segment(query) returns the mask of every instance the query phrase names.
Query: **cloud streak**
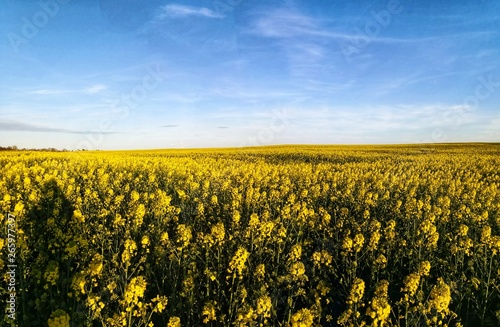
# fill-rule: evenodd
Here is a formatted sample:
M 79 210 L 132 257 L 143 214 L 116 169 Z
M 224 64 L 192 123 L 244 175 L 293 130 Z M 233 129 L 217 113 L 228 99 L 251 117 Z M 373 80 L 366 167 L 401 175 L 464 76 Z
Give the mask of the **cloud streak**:
M 170 4 L 162 7 L 162 11 L 158 18 L 163 19 L 170 17 L 175 18 L 199 17 L 210 18 L 214 18 L 219 19 L 225 16 L 210 9 L 203 7 L 196 7 L 177 4 Z
M 353 32 L 339 31 L 321 24 L 322 20 L 293 11 L 289 9 L 277 9 L 259 16 L 253 22 L 245 33 L 262 37 L 271 38 L 287 39 L 296 38 L 317 38 L 334 41 L 349 41 L 356 40 L 362 37 L 366 38 L 367 36 L 358 34 L 353 28 Z M 420 37 L 407 37 L 403 38 L 382 36 L 370 37 L 370 43 L 397 44 L 406 44 L 433 41 L 438 41 L 444 39 L 469 38 L 488 37 L 499 33 L 493 30 L 476 31 Z M 371 17 L 367 17 L 367 22 L 374 19 Z M 361 24 L 358 28 L 362 29 L 364 24 Z
M 29 92 L 29 94 L 38 95 L 52 95 L 75 94 L 97 94 L 107 90 L 107 86 L 102 84 L 96 84 L 80 89 L 61 89 L 53 88 L 55 89 L 48 88 L 40 89 Z
M 117 134 L 117 132 L 100 132 L 71 130 L 70 129 L 56 128 L 49 127 L 36 125 L 17 121 L 0 119 L 0 131 L 21 132 L 35 132 L 56 133 L 79 134 Z

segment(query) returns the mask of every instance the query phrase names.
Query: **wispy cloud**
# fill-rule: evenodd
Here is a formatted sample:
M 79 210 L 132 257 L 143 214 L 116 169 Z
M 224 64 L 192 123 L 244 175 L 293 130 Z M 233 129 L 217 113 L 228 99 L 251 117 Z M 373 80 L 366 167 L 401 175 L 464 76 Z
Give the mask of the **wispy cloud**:
M 321 27 L 313 18 L 303 14 L 286 9 L 278 9 L 271 12 L 267 12 L 263 15 L 259 15 L 250 27 L 248 33 L 264 37 L 279 38 L 291 38 L 308 36 L 325 37 L 348 38 L 349 35 L 341 33 L 337 33 Z
M 179 125 L 172 124 L 170 125 L 163 125 L 160 127 L 165 128 L 172 128 L 179 127 Z
M 162 7 L 162 11 L 158 17 L 160 19 L 171 17 L 176 18 L 183 18 L 195 16 L 197 17 L 214 18 L 224 18 L 224 15 L 223 15 L 205 7 L 196 7 L 177 4 L 170 4 Z
M 423 134 L 430 133 L 432 129 L 440 128 L 446 130 L 455 130 L 474 122 L 475 118 L 468 108 L 461 105 L 430 104 L 422 106 L 412 105 L 386 106 L 370 106 L 362 108 L 328 108 L 310 109 L 306 112 L 298 109 L 289 109 L 289 115 L 292 119 L 291 128 L 314 134 L 332 131 L 347 132 L 356 131 L 368 135 L 377 135 L 377 133 L 392 133 L 409 132 Z
M 116 134 L 116 132 L 106 132 L 98 131 L 100 132 L 90 131 L 83 131 L 67 129 L 50 127 L 31 124 L 17 121 L 0 119 L 0 131 L 25 132 L 36 132 L 57 133 L 80 134 L 91 134 L 95 133 L 102 134 Z
M 100 84 L 96 84 L 89 87 L 85 88 L 85 92 L 90 93 L 88 94 L 92 94 L 101 93 L 99 92 L 104 91 L 108 88 L 104 85 Z
M 325 20 L 304 14 L 293 9 L 282 8 L 257 14 L 246 30 L 247 34 L 269 39 L 276 44 L 287 60 L 288 74 L 300 89 L 310 91 L 319 90 L 320 92 L 344 89 L 349 85 L 350 81 L 341 83 L 331 78 L 338 75 L 338 65 L 341 52 L 338 44 L 354 38 L 351 34 L 332 29 Z
M 57 89 L 39 89 L 41 90 L 37 90 L 30 92 L 30 94 L 39 95 L 56 95 L 63 94 L 72 93 L 73 91 Z
M 287 90 L 273 89 L 275 90 L 253 89 L 248 87 L 227 84 L 222 87 L 215 87 L 207 91 L 209 95 L 217 97 L 226 98 L 230 98 L 244 100 L 251 100 L 274 99 L 279 99 L 298 98 L 303 95 L 299 92 L 291 90 Z
M 107 90 L 107 86 L 102 84 L 95 84 L 90 86 L 79 89 L 70 89 L 50 88 L 46 88 L 30 91 L 29 94 L 38 95 L 51 95 L 74 94 L 97 94 L 103 91 Z
M 341 41 L 350 41 L 359 39 L 361 37 L 369 37 L 361 35 L 354 29 L 351 31 L 337 30 L 325 24 L 324 20 L 287 9 L 280 8 L 257 16 L 249 27 L 246 32 L 249 34 L 270 38 L 280 38 L 285 39 L 306 37 L 309 38 L 320 38 L 324 40 Z M 496 31 L 490 30 L 477 31 L 437 35 L 433 35 L 424 37 L 409 37 L 403 38 L 378 35 L 375 37 L 370 37 L 370 43 L 395 44 L 404 44 L 420 42 L 437 41 L 444 39 L 469 38 L 487 37 L 497 33 Z M 358 28 L 362 29 L 364 27 L 362 23 Z M 367 16 L 367 21 L 374 18 Z

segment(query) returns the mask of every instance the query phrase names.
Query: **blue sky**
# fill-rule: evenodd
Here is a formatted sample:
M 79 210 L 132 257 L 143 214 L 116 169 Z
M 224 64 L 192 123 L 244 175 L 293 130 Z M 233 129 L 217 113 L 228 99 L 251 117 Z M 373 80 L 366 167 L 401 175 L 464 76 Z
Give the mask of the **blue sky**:
M 208 1 L 70 0 L 15 1 L 3 0 L 0 8 L 0 144 L 31 148 L 50 147 L 72 149 L 120 149 L 234 146 L 301 143 L 328 144 L 500 141 L 500 1 L 414 1 L 402 0 L 376 1 L 212 0 Z

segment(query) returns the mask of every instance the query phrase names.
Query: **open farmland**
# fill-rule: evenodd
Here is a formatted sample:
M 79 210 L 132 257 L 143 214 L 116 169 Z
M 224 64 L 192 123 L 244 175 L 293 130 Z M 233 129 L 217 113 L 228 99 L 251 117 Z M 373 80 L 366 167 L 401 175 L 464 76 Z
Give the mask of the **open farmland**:
M 316 326 L 499 326 L 500 318 L 500 144 L 439 144 L 398 146 L 282 146 L 253 148 L 108 152 L 0 152 L 0 206 L 4 225 L 0 241 L 2 248 L 0 265 L 5 277 L 0 290 L 7 311 L 12 292 L 9 288 L 13 268 L 17 325 L 22 326 Z M 13 321 L 5 314 L 3 326 Z

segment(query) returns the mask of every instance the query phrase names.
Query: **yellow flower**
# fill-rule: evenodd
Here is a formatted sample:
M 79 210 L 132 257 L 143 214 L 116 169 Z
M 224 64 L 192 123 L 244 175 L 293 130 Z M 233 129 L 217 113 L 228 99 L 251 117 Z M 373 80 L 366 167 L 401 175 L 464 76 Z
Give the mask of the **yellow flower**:
M 304 308 L 293 314 L 291 318 L 291 326 L 294 327 L 309 327 L 313 326 L 314 321 L 314 317 L 310 310 L 306 308 Z
M 157 295 L 152 301 L 153 303 L 157 303 L 154 309 L 153 308 L 153 312 L 157 312 L 160 313 L 164 311 L 168 303 L 168 300 L 166 296 L 161 296 L 161 297 Z
M 201 216 L 203 215 L 205 211 L 204 204 L 202 203 L 198 203 L 196 209 L 196 211 L 197 215 Z
M 381 254 L 376 258 L 375 262 L 381 269 L 385 268 L 387 264 L 387 258 L 382 254 Z
M 101 311 L 104 307 L 105 306 L 103 302 L 101 301 L 99 296 L 92 295 L 87 298 L 87 307 L 93 312 L 94 316 L 98 316 Z
M 346 253 L 350 252 L 353 247 L 353 243 L 354 245 L 352 238 L 348 237 L 345 237 L 342 244 L 342 248 Z
M 282 226 L 278 229 L 277 234 L 278 239 L 277 241 L 278 243 L 282 243 L 285 238 L 286 238 L 287 234 L 287 230 Z
M 331 290 L 327 283 L 323 280 L 321 280 L 318 284 L 317 289 L 321 295 L 322 296 L 326 296 L 330 291 Z
M 173 316 L 175 317 L 170 317 L 168 322 L 167 327 L 181 327 L 181 321 L 179 317 Z
M 420 276 L 428 276 L 431 268 L 431 265 L 429 261 L 423 261 L 422 263 L 421 261 L 419 272 Z
M 45 280 L 50 284 L 48 285 L 56 285 L 57 281 L 59 278 L 59 267 L 57 262 L 55 261 L 50 261 L 48 265 L 44 275 Z
M 215 281 L 217 278 L 217 274 L 208 268 L 205 268 L 204 273 L 211 281 Z
M 78 294 L 84 294 L 86 293 L 85 288 L 86 282 L 85 275 L 81 273 L 77 273 L 73 278 L 72 285 L 72 289 Z
M 133 240 L 129 239 L 127 239 L 124 244 L 124 250 L 122 254 L 122 262 L 128 265 L 131 263 L 129 261 L 131 258 L 135 253 L 137 249 L 137 245 L 136 244 Z
M 252 213 L 250 216 L 249 222 L 248 225 L 249 228 L 253 228 L 257 226 L 260 222 L 259 216 L 255 213 Z
M 314 264 L 318 266 L 322 264 L 326 266 L 329 266 L 331 263 L 333 259 L 333 258 L 328 251 L 324 250 L 320 251 L 322 252 L 314 252 L 312 256 L 312 260 Z
M 331 215 L 322 207 L 320 207 L 319 211 L 319 215 L 320 215 L 322 219 L 322 223 L 325 227 L 329 225 L 331 220 Z
M 372 326 L 383 326 L 386 322 L 390 315 L 391 309 L 388 299 L 388 292 L 389 282 L 386 280 L 381 280 L 378 284 L 375 292 L 375 296 L 370 303 L 370 305 L 367 310 L 367 315 L 373 319 Z
M 267 295 L 263 295 L 257 299 L 257 303 L 256 314 L 261 315 L 265 318 L 271 317 L 270 316 L 270 314 L 272 306 L 271 298 Z
M 251 326 L 254 324 L 255 314 L 254 309 L 248 304 L 246 304 L 238 310 L 236 318 L 237 323 L 236 326 Z
M 245 302 L 248 295 L 248 292 L 246 288 L 245 287 L 241 287 L 241 288 L 238 293 L 238 297 L 239 297 L 242 303 L 244 303 Z
M 220 245 L 224 242 L 225 236 L 225 232 L 224 223 L 223 225 L 222 221 L 211 227 L 211 235 L 216 245 Z
M 185 200 L 189 197 L 185 194 L 187 193 L 183 190 L 178 190 L 176 191 L 179 197 L 183 202 Z
M 183 286 L 182 291 L 180 294 L 181 296 L 186 297 L 193 292 L 195 284 L 195 283 L 194 279 L 192 275 L 189 275 L 183 280 L 182 285 Z
M 492 237 L 491 236 L 489 243 L 491 249 L 493 253 L 492 254 L 492 255 L 496 255 L 499 251 L 500 253 L 500 236 L 496 235 Z
M 481 232 L 481 242 L 485 244 L 488 243 L 489 240 L 491 235 L 491 227 L 487 226 L 484 226 Z
M 144 216 L 145 216 L 146 210 L 144 204 L 143 205 L 141 202 L 135 211 L 133 218 L 133 222 L 136 227 L 140 227 L 142 225 Z
M 95 254 L 90 264 L 89 270 L 91 276 L 99 275 L 101 272 L 103 268 L 103 256 L 99 254 Z
M 261 281 L 264 279 L 265 275 L 265 264 L 258 264 L 255 270 L 254 276 L 257 277 L 258 280 Z
M 114 281 L 112 282 L 109 284 L 108 284 L 106 288 L 111 292 L 109 293 L 113 293 L 117 286 L 116 282 Z
M 439 312 L 447 313 L 449 304 L 451 300 L 451 292 L 450 287 L 446 284 L 442 278 L 438 278 L 437 284 L 432 289 L 430 295 L 429 306 Z
M 392 219 L 388 221 L 386 227 L 384 231 L 385 238 L 389 241 L 393 241 L 396 236 L 395 230 L 396 224 L 396 222 Z
M 23 217 L 26 210 L 25 209 L 25 205 L 21 202 L 17 202 L 14 209 L 14 216 L 19 217 Z
M 48 319 L 48 327 L 69 327 L 70 325 L 70 317 L 64 310 L 58 309 L 51 314 L 51 318 Z
M 479 286 L 481 283 L 481 282 L 478 278 L 474 277 L 471 280 L 471 282 L 475 290 L 478 290 Z
M 370 238 L 368 245 L 368 249 L 372 251 L 376 250 L 376 249 L 381 237 L 380 232 L 377 230 L 373 232 Z
M 348 299 L 347 303 L 350 304 L 354 304 L 360 302 L 364 294 L 365 286 L 365 284 L 363 280 L 359 278 L 356 278 L 353 283 Z
M 410 297 L 414 296 L 417 290 L 420 283 L 420 275 L 417 273 L 413 273 L 404 278 L 404 286 L 402 290 L 405 293 Z
M 379 298 L 377 297 L 372 300 L 370 305 L 367 310 L 367 314 L 373 319 L 373 326 L 377 326 L 380 324 L 382 327 L 389 317 L 391 311 L 391 307 L 388 302 L 387 298 Z
M 147 247 L 150 243 L 150 241 L 149 237 L 145 235 L 145 236 L 142 237 L 141 242 L 141 243 L 143 247 Z
M 240 212 L 238 210 L 234 210 L 232 216 L 232 220 L 234 225 L 238 225 L 240 221 L 241 217 Z
M 177 241 L 180 245 L 180 249 L 181 249 L 187 246 L 190 242 L 192 238 L 192 234 L 191 227 L 184 224 L 179 224 L 177 227 Z
M 292 279 L 301 279 L 304 277 L 305 271 L 305 266 L 302 262 L 298 261 L 300 262 L 295 262 L 290 266 L 289 271 L 290 275 L 294 278 Z
M 239 247 L 230 262 L 228 272 L 237 274 L 241 279 L 243 271 L 245 268 L 246 270 L 246 262 L 249 256 L 249 252 L 244 248 L 243 247 Z
M 80 210 L 75 210 L 74 209 L 72 218 L 76 221 L 80 223 L 84 223 L 85 222 L 85 218 L 81 212 Z
M 160 243 L 163 245 L 167 245 L 169 241 L 169 235 L 167 231 L 166 231 L 162 233 L 160 239 Z
M 292 261 L 296 261 L 300 260 L 302 253 L 302 248 L 300 244 L 296 244 L 292 246 L 292 247 L 289 254 L 289 260 Z
M 363 234 L 359 233 L 355 235 L 354 240 L 354 248 L 355 252 L 360 252 L 363 247 L 364 242 L 364 238 Z
M 126 304 L 132 304 L 130 303 L 136 304 L 140 301 L 138 300 L 143 297 L 146 289 L 147 283 L 143 276 L 139 276 L 131 279 L 129 283 L 126 288 L 124 296 L 124 300 Z
M 131 203 L 137 202 L 138 201 L 140 197 L 139 193 L 135 190 L 133 190 L 131 194 Z
M 115 217 L 113 221 L 113 223 L 115 227 L 119 226 L 123 226 L 125 225 L 125 221 L 119 213 L 116 213 Z
M 202 316 L 204 317 L 203 322 L 204 323 L 206 324 L 211 321 L 216 321 L 216 305 L 217 303 L 213 301 L 208 301 L 204 306 L 202 312 Z
M 276 225 L 275 222 L 271 221 L 267 221 L 263 223 L 260 226 L 259 233 L 260 231 L 260 238 L 267 238 L 271 237 L 272 234 L 275 226 Z
M 462 237 L 463 237 L 467 236 L 468 230 L 469 229 L 467 225 L 463 224 L 461 224 L 459 228 L 459 230 L 458 235 Z

